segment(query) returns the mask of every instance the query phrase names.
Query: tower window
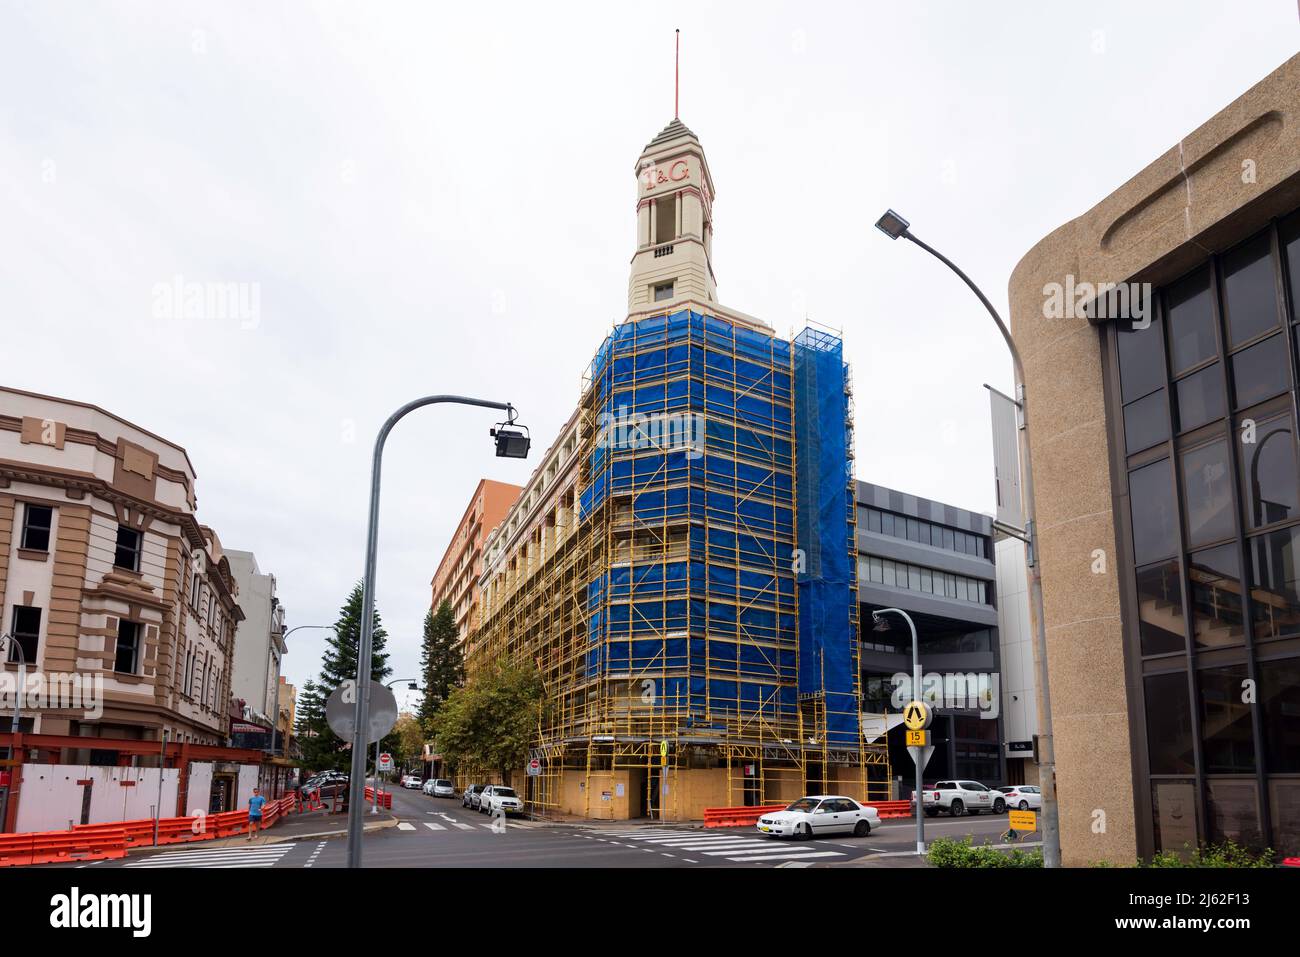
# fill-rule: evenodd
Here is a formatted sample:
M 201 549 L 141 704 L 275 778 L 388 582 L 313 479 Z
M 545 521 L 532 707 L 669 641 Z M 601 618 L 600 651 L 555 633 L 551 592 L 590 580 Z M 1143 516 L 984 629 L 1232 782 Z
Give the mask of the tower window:
M 672 299 L 674 292 L 674 282 L 667 282 L 669 283 L 658 284 L 653 287 L 653 298 L 655 302 Z
M 676 226 L 676 194 L 660 198 L 655 201 L 656 219 L 656 243 L 663 243 L 675 239 L 677 235 Z

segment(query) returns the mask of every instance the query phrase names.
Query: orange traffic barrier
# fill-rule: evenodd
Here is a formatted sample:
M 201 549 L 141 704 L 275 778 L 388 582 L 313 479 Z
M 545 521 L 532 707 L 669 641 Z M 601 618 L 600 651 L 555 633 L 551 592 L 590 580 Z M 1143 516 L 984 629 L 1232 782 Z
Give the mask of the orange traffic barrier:
M 126 841 L 125 830 L 118 824 L 103 825 L 86 825 L 79 830 L 56 832 L 39 832 L 31 835 L 33 840 L 31 863 L 35 864 L 87 860 L 116 859 L 126 857 Z
M 913 816 L 912 804 L 911 800 L 901 800 L 897 801 L 876 801 L 862 802 L 876 809 L 881 819 L 894 818 L 909 818 Z
M 384 791 L 380 793 L 380 806 L 386 809 L 392 809 L 392 791 Z M 365 788 L 365 798 L 367 802 L 374 803 L 375 799 L 375 795 L 374 788 L 367 786 Z
M 705 828 L 750 826 L 756 824 L 759 817 L 764 814 L 783 810 L 786 805 L 775 805 L 748 807 L 706 808 L 704 812 Z
M 34 835 L 30 833 L 22 834 L 0 834 L 0 867 L 9 866 L 27 865 L 32 863 L 32 856 L 34 840 Z

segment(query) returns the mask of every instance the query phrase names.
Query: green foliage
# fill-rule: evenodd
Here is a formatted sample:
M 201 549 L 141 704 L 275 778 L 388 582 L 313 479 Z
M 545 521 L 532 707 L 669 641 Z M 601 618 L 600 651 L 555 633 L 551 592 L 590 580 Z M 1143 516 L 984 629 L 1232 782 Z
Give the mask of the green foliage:
M 358 581 L 341 608 L 323 656 L 319 682 L 311 686 L 320 699 L 319 713 L 307 727 L 316 733 L 311 737 L 300 735 L 304 762 L 310 770 L 333 769 L 350 770 L 351 752 L 326 723 L 324 704 L 329 695 L 346 681 L 355 680 L 362 619 L 363 585 Z M 385 648 L 386 636 L 377 607 L 373 617 L 371 680 L 383 682 L 391 673 Z M 395 735 L 390 734 L 380 746 L 390 749 L 395 742 Z
M 948 838 L 937 839 L 931 843 L 927 859 L 932 866 L 944 868 L 1043 868 L 1042 849 L 1036 848 L 1030 852 L 1014 849 L 1009 853 L 985 846 L 972 846 L 971 837 L 959 841 Z
M 453 690 L 432 720 L 437 748 L 452 767 L 466 766 L 497 770 L 505 783 L 510 784 L 510 769 L 524 765 L 530 743 L 536 732 L 543 701 L 543 684 L 533 664 L 513 664 L 500 662 L 479 672 L 464 686 Z
M 431 609 L 424 622 L 421 658 L 421 673 L 424 692 L 418 716 L 428 734 L 432 734 L 434 717 L 453 691 L 464 679 L 463 658 L 453 611 L 449 602 L 444 600 L 435 612 Z
M 1270 849 L 1255 851 L 1229 840 L 1220 843 L 1194 848 L 1184 844 L 1185 857 L 1173 851 L 1159 852 L 1147 862 L 1139 862 L 1139 867 L 1156 868 L 1268 868 L 1275 865 L 1275 852 Z
M 395 739 L 395 745 L 389 749 L 393 755 L 398 767 L 405 768 L 417 767 L 422 760 L 425 735 L 422 725 L 414 716 L 404 715 L 399 717 L 394 727 L 391 737 Z

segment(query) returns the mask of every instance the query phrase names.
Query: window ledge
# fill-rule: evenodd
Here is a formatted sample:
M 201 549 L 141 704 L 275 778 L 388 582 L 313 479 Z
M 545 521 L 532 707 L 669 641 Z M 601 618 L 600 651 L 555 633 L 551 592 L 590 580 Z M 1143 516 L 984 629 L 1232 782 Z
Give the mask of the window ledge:
M 44 562 L 49 560 L 49 554 L 48 550 L 42 550 L 23 548 L 20 547 L 17 551 L 17 555 L 21 559 Z

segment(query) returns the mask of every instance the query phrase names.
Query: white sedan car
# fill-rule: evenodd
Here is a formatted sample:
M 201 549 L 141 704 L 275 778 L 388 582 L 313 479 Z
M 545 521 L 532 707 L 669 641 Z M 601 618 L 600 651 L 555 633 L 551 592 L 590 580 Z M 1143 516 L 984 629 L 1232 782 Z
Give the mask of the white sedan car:
M 1006 806 L 1011 809 L 1028 810 L 1041 810 L 1041 793 L 1038 786 L 1008 786 L 998 788 L 1006 802 Z
M 832 833 L 845 832 L 864 837 L 881 822 L 876 808 L 863 805 L 851 798 L 839 795 L 816 795 L 800 798 L 781 811 L 766 813 L 756 823 L 757 830 L 767 835 L 801 837 L 806 839 Z
M 402 778 L 401 783 L 404 788 L 411 789 L 420 789 L 422 786 L 422 778 L 418 775 L 407 775 Z

